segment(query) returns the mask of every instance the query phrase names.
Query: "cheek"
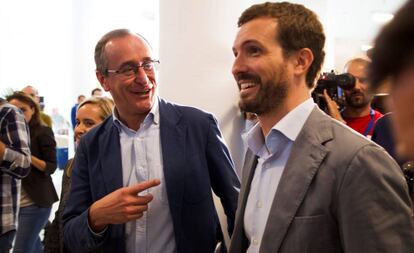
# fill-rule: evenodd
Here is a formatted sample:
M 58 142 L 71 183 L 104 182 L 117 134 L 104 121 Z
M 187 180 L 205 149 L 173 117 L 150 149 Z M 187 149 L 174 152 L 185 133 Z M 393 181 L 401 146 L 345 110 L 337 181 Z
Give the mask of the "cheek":
M 26 121 L 29 122 L 30 121 L 32 117 L 32 114 L 28 109 L 24 114 Z

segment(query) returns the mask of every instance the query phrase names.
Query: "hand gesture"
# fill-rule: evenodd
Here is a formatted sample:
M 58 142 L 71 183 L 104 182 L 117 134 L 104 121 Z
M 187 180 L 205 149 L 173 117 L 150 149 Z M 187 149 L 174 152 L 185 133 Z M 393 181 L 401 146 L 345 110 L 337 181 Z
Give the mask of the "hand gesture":
M 148 204 L 153 198 L 152 194 L 139 195 L 139 193 L 160 184 L 160 179 L 153 179 L 130 186 L 121 188 L 109 194 L 92 204 L 89 210 L 89 225 L 94 232 L 102 232 L 106 226 L 110 224 L 121 224 L 133 220 L 139 219 L 148 208 Z

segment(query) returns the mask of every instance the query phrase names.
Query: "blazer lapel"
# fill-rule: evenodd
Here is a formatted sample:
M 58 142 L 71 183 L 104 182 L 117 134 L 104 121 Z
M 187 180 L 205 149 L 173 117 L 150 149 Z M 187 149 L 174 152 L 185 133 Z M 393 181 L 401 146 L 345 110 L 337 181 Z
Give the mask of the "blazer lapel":
M 122 170 L 122 160 L 121 155 L 119 135 L 118 131 L 114 125 L 111 118 L 106 121 L 105 130 L 99 138 L 100 153 L 99 155 L 101 162 L 101 169 L 106 191 L 104 194 L 106 195 L 122 187 L 123 187 Z
M 99 150 L 100 164 L 101 174 L 104 180 L 104 184 L 105 192 L 99 193 L 104 195 L 102 197 L 116 190 L 123 187 L 122 171 L 122 163 L 119 134 L 118 131 L 114 125 L 112 117 L 110 117 L 105 123 L 105 130 L 99 138 Z M 124 223 L 119 225 L 113 225 L 111 230 L 112 235 L 116 238 L 124 238 Z M 121 245 L 124 247 L 124 244 Z
M 183 202 L 184 178 L 183 168 L 185 167 L 186 141 L 186 136 L 187 126 L 181 123 L 180 124 L 181 115 L 172 104 L 167 103 L 163 100 L 159 98 L 160 128 L 160 134 L 162 154 L 164 175 L 168 199 L 171 213 L 176 234 L 176 236 L 181 237 L 183 232 L 178 229 L 182 227 L 181 211 Z M 179 238 L 175 238 L 178 245 L 180 242 Z
M 292 221 L 295 216 L 298 209 L 305 197 L 308 189 L 321 163 L 328 152 L 322 144 L 328 140 L 333 138 L 332 131 L 329 127 L 328 122 L 322 112 L 316 107 L 310 115 L 294 143 L 292 149 L 291 153 L 279 183 L 271 208 L 263 236 L 260 252 L 278 252 L 282 244 L 284 238 Z
M 245 252 L 248 247 L 248 240 L 244 232 L 244 219 L 245 209 L 247 201 L 251 186 L 251 184 L 257 164 L 257 158 L 250 149 L 248 149 L 245 158 L 245 162 L 242 171 L 242 179 L 241 191 L 239 195 L 238 206 L 236 214 L 235 223 L 235 227 L 233 233 L 229 252 L 232 253 L 241 252 Z

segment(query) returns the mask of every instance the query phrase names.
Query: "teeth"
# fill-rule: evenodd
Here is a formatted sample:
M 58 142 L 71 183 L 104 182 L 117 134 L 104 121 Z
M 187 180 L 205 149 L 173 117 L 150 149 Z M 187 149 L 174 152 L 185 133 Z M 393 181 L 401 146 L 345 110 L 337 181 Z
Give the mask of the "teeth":
M 246 89 L 252 87 L 256 85 L 255 83 L 244 83 L 242 84 L 241 85 L 241 89 Z

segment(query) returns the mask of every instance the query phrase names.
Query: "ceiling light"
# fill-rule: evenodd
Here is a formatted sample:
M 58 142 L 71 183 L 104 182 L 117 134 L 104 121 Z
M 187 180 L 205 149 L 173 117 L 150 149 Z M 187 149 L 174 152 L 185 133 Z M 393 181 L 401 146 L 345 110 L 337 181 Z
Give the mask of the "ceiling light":
M 374 21 L 378 23 L 386 23 L 393 19 L 394 15 L 390 13 L 380 12 L 374 12 L 372 15 L 373 22 Z

